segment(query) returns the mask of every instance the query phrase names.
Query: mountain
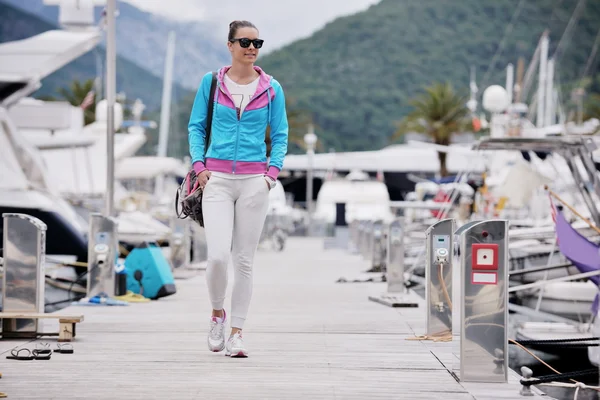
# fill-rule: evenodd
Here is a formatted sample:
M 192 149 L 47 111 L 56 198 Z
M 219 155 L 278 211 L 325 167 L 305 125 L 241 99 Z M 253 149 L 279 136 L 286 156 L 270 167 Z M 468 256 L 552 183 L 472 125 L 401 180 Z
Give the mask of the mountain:
M 118 55 L 117 60 L 117 92 L 124 92 L 129 99 L 140 98 L 150 110 L 160 107 L 162 87 L 162 77 L 156 76 L 134 63 Z M 83 80 L 96 77 L 97 61 L 103 62 L 106 50 L 101 45 L 60 69 L 42 80 L 42 86 L 33 96 L 56 95 L 57 88 L 66 87 L 75 79 Z M 49 30 L 56 29 L 56 25 L 0 1 L 0 42 L 4 42 L 22 39 L 36 35 Z M 175 84 L 173 92 L 175 101 L 188 94 L 187 90 Z
M 600 1 L 587 1 L 578 14 L 572 30 L 562 37 L 579 1 L 559 0 L 471 0 L 451 1 L 429 0 L 382 0 L 365 11 L 334 20 L 312 35 L 259 58 L 257 63 L 281 82 L 287 96 L 297 101 L 298 107 L 309 110 L 313 115 L 319 137 L 324 140 L 324 149 L 332 147 L 339 151 L 377 149 L 388 144 L 397 122 L 410 111 L 409 101 L 425 86 L 437 82 L 449 81 L 459 90 L 468 93 L 471 66 L 476 67 L 479 103 L 484 89 L 491 84 L 505 85 L 505 69 L 509 62 L 516 66 L 519 57 L 523 57 L 527 67 L 544 30 L 550 29 L 550 55 L 554 54 L 561 39 L 555 74 L 562 85 L 579 81 L 592 51 L 600 23 Z M 587 75 L 600 75 L 600 54 L 596 54 Z M 561 99 L 570 98 L 570 92 L 562 92 Z M 536 91 L 537 78 L 530 91 Z
M 191 90 L 196 90 L 202 76 L 208 71 L 229 62 L 230 57 L 225 45 L 225 38 L 216 38 L 213 33 L 214 27 L 208 22 L 179 22 L 143 11 L 128 3 L 119 0 L 117 4 L 118 12 L 116 30 L 117 53 L 126 59 L 143 67 L 157 76 L 163 77 L 168 34 L 172 30 L 176 35 L 175 45 L 174 76 L 174 81 Z M 15 7 L 37 16 L 53 24 L 58 24 L 59 7 L 44 5 L 43 0 L 0 0 Z M 95 7 L 96 20 L 99 20 L 103 7 Z

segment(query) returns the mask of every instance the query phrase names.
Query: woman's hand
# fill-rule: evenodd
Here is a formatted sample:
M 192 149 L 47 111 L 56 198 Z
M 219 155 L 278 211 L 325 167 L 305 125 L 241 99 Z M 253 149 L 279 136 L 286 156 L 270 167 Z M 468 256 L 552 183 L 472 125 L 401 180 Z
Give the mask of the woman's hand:
M 200 173 L 197 177 L 196 183 L 192 191 L 194 191 L 199 187 L 203 191 L 207 183 L 210 178 L 211 174 L 209 170 L 205 170 Z
M 270 192 L 271 188 L 272 190 L 272 188 L 271 184 L 272 185 L 274 181 L 269 177 L 267 176 L 265 176 L 265 182 Z

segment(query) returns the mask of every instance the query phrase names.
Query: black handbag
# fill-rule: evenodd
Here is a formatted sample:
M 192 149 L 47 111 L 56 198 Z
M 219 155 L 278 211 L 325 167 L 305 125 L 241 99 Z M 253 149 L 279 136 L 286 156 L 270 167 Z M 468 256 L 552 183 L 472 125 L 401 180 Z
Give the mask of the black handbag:
M 175 208 L 176 214 L 179 219 L 184 219 L 189 217 L 203 227 L 204 227 L 202 208 L 202 198 L 203 190 L 199 186 L 196 190 L 192 191 L 197 181 L 197 176 L 195 172 L 192 168 L 187 174 L 183 181 L 176 191 L 175 202 Z M 212 127 L 212 120 L 214 105 L 214 97 L 216 88 L 217 72 L 213 71 L 208 103 L 205 146 L 204 152 L 205 156 L 209 145 Z

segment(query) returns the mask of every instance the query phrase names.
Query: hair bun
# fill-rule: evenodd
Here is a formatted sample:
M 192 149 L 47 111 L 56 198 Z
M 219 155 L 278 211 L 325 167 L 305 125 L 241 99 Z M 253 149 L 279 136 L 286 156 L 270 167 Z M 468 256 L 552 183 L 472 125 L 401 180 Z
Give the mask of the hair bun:
M 239 28 L 248 27 L 253 28 L 258 30 L 255 26 L 255 25 L 248 21 L 244 20 L 233 20 L 229 25 L 228 41 L 232 41 L 233 40 L 236 33 Z

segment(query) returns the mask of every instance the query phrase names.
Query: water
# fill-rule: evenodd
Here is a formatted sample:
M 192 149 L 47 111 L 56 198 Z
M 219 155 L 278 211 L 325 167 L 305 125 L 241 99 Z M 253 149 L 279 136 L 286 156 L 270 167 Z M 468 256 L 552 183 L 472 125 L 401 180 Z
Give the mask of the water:
M 533 351 L 529 349 L 541 359 L 559 372 L 564 373 L 587 370 L 597 368 L 588 361 L 587 350 L 565 351 L 566 355 L 559 356 L 539 351 Z M 509 356 L 509 367 L 521 376 L 520 368 L 524 365 L 533 371 L 533 378 L 537 377 L 555 374 L 556 373 L 516 345 L 510 345 Z M 575 389 L 571 388 L 567 388 L 553 387 L 541 384 L 538 388 L 553 398 L 560 400 L 570 400 L 574 399 Z M 509 319 L 510 323 L 509 332 L 509 338 L 515 338 L 515 325 L 520 322 L 527 321 L 527 317 L 515 314 L 510 314 Z M 576 400 L 600 400 L 600 395 L 595 391 L 586 389 L 579 392 Z M 600 372 L 592 376 L 577 378 L 577 380 L 587 385 L 598 386 L 600 378 Z M 574 383 L 570 381 L 562 381 L 566 383 Z

